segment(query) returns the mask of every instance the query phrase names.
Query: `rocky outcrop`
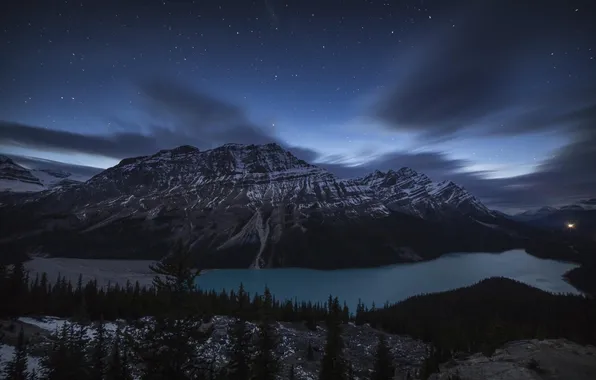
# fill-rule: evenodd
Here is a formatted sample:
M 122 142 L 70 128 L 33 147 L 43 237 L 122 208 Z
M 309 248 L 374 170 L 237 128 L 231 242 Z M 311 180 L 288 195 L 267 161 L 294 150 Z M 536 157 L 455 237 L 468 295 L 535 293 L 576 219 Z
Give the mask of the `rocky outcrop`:
M 442 365 L 440 373 L 432 375 L 429 379 L 436 380 L 552 380 L 556 379 L 567 380 L 591 380 L 596 379 L 596 346 L 584 346 L 562 339 L 553 340 L 532 340 L 511 342 L 499 349 L 490 357 L 479 354 L 464 358 L 454 359 Z
M 303 323 L 275 322 L 274 326 L 278 344 L 276 354 L 281 364 L 280 379 L 285 379 L 290 367 L 294 366 L 296 378 L 302 380 L 317 380 L 326 340 L 326 328 L 320 324 L 315 331 L 309 330 Z M 70 324 L 67 320 L 50 317 L 22 318 L 18 321 L 0 321 L 0 344 L 15 345 L 18 332 L 22 326 L 29 343 L 30 354 L 35 358 L 43 355 L 54 338 L 50 336 L 65 323 Z M 359 326 L 350 323 L 343 325 L 344 356 L 352 365 L 357 379 L 368 379 L 374 364 L 374 356 L 380 332 L 367 325 Z M 427 352 L 427 344 L 409 337 L 384 333 L 398 374 L 416 373 L 424 360 Z M 214 359 L 217 367 L 224 367 L 229 360 L 231 345 L 229 328 L 235 319 L 225 316 L 214 316 L 210 322 L 200 328 L 213 327 L 212 335 L 206 342 L 197 346 L 198 355 L 208 361 Z M 120 322 L 107 322 L 105 328 L 110 337 L 114 332 L 118 323 L 134 340 L 138 339 L 136 327 Z M 257 326 L 253 323 L 248 323 L 248 330 L 253 332 L 253 339 L 257 338 Z M 95 329 L 93 325 L 88 325 L 86 335 L 92 341 Z M 313 350 L 313 358 L 309 360 L 307 353 L 309 344 Z

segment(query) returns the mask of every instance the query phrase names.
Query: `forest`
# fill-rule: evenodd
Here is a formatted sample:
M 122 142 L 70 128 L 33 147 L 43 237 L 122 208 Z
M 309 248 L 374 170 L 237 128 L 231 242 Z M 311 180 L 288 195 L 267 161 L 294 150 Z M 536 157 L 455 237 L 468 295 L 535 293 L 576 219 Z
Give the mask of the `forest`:
M 3 370 L 7 379 L 75 379 L 89 377 L 100 380 L 125 379 L 253 379 L 296 378 L 293 367 L 284 368 L 274 353 L 279 338 L 272 327 L 278 321 L 298 322 L 313 330 L 319 325 L 327 329 L 327 341 L 321 361 L 319 379 L 354 379 L 350 362 L 343 357 L 342 327 L 347 323 L 368 324 L 385 333 L 409 335 L 429 343 L 428 357 L 418 373 L 405 373 L 404 377 L 425 378 L 457 352 L 483 352 L 487 356 L 506 341 L 534 338 L 566 338 L 581 344 L 596 344 L 596 303 L 592 298 L 576 295 L 551 294 L 509 279 L 491 278 L 471 286 L 441 293 L 419 295 L 392 305 L 368 309 L 361 302 L 353 312 L 331 295 L 326 303 L 315 303 L 292 300 L 276 300 L 267 288 L 262 295 L 246 293 L 241 284 L 237 291 L 219 293 L 195 288 L 197 271 L 190 269 L 191 256 L 183 251 L 152 267 L 156 275 L 153 286 L 141 287 L 138 283 L 100 287 L 93 281 L 83 284 L 81 277 L 74 285 L 62 276 L 50 281 L 44 273 L 31 279 L 20 262 L 12 267 L 0 266 L 0 294 L 4 295 L 0 307 L 0 320 L 12 320 L 24 316 L 56 316 L 97 325 L 96 336 L 90 342 L 81 327 L 64 327 L 55 333 L 51 344 L 43 354 L 39 373 L 27 373 L 27 339 L 20 333 L 14 356 Z M 209 338 L 208 322 L 214 315 L 231 316 L 236 320 L 229 332 L 233 345 L 228 365 L 221 367 L 197 355 L 196 347 Z M 380 333 L 370 380 L 391 379 L 395 371 L 386 341 Z M 126 329 L 118 330 L 112 339 L 102 332 L 104 322 L 122 320 L 137 327 L 140 335 L 133 337 Z M 258 325 L 257 337 L 253 340 L 247 330 L 248 321 Z

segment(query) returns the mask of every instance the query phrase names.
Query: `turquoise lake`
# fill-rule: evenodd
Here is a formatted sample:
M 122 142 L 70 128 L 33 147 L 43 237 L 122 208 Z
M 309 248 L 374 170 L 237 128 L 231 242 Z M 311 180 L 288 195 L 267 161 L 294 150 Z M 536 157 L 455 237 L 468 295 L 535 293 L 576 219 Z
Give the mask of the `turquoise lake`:
M 393 303 L 417 294 L 442 291 L 470 285 L 488 277 L 499 276 L 510 278 L 550 292 L 580 294 L 575 288 L 564 281 L 562 277 L 565 272 L 578 266 L 574 264 L 536 258 L 519 249 L 497 254 L 481 253 L 449 254 L 432 261 L 362 269 L 347 269 L 326 271 L 296 268 L 270 269 L 253 270 L 249 269 L 230 269 L 209 271 L 198 278 L 197 283 L 202 289 L 228 290 L 237 289 L 241 281 L 250 293 L 262 293 L 266 285 L 278 301 L 288 299 L 302 301 L 325 302 L 330 294 L 347 303 L 351 311 L 355 310 L 359 298 L 368 307 L 374 302 L 378 306 L 382 306 L 386 301 Z

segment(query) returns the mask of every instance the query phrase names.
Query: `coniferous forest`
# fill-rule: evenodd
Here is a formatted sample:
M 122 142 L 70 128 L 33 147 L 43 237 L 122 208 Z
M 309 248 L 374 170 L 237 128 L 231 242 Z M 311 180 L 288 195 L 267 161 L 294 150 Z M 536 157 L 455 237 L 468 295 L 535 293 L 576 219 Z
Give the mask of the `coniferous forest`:
M 352 365 L 343 354 L 342 330 L 346 323 L 369 324 L 382 332 L 408 335 L 429 343 L 428 357 L 417 376 L 425 378 L 456 352 L 482 352 L 489 355 L 506 341 L 533 338 L 566 338 L 581 344 L 596 344 L 596 304 L 593 299 L 575 295 L 553 295 L 509 279 L 491 278 L 472 286 L 446 292 L 416 296 L 393 305 L 370 309 L 361 304 L 352 312 L 336 298 L 330 297 L 325 304 L 306 302 L 276 300 L 268 289 L 261 295 L 247 293 L 240 284 L 238 291 L 218 293 L 199 289 L 194 286 L 197 273 L 189 264 L 190 257 L 182 247 L 176 253 L 152 268 L 156 276 L 152 287 L 142 287 L 137 284 L 115 285 L 101 288 L 93 281 L 84 284 L 81 279 L 73 284 L 63 277 L 49 280 L 44 273 L 31 279 L 19 262 L 12 267 L 0 266 L 0 321 L 26 316 L 56 316 L 84 323 L 61 326 L 41 356 L 39 373 L 27 372 L 27 340 L 22 330 L 18 335 L 14 355 L 2 371 L 6 379 L 72 379 L 91 378 L 99 380 L 134 379 L 254 379 L 297 378 L 293 366 L 286 371 L 275 352 L 279 339 L 273 326 L 278 321 L 297 322 L 312 330 L 322 325 L 327 331 L 327 342 L 322 353 L 319 379 L 354 379 Z M 204 355 L 199 355 L 196 348 L 210 338 L 209 320 L 215 315 L 233 317 L 235 321 L 228 332 L 232 345 L 228 364 L 221 367 Z M 395 371 L 386 341 L 380 333 L 370 379 L 390 379 Z M 104 330 L 105 321 L 123 320 L 136 329 L 119 328 L 111 335 Z M 96 326 L 91 340 L 83 324 L 92 322 Z M 247 326 L 248 321 L 257 326 L 256 336 L 251 336 Z M 306 357 L 312 361 L 313 354 L 310 345 Z

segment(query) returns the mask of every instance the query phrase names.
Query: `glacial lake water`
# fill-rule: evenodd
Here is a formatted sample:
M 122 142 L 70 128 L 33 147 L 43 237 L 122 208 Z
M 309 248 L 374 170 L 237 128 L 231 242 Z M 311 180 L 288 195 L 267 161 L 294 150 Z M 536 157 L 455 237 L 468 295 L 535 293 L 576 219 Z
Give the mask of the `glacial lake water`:
M 359 299 L 368 307 L 374 301 L 377 306 L 382 306 L 386 301 L 393 303 L 417 294 L 443 291 L 470 285 L 488 277 L 499 276 L 514 279 L 544 290 L 556 293 L 581 293 L 562 279 L 563 273 L 576 267 L 576 264 L 560 262 L 533 257 L 522 250 L 513 250 L 502 253 L 478 253 L 450 254 L 431 261 L 363 269 L 347 269 L 327 271 L 295 268 L 253 270 L 249 269 L 230 269 L 209 271 L 198 277 L 197 284 L 204 289 L 213 289 L 217 291 L 235 289 L 242 283 L 247 291 L 262 293 L 267 285 L 277 300 L 291 299 L 300 301 L 325 302 L 330 294 L 347 303 L 350 310 L 354 311 Z

